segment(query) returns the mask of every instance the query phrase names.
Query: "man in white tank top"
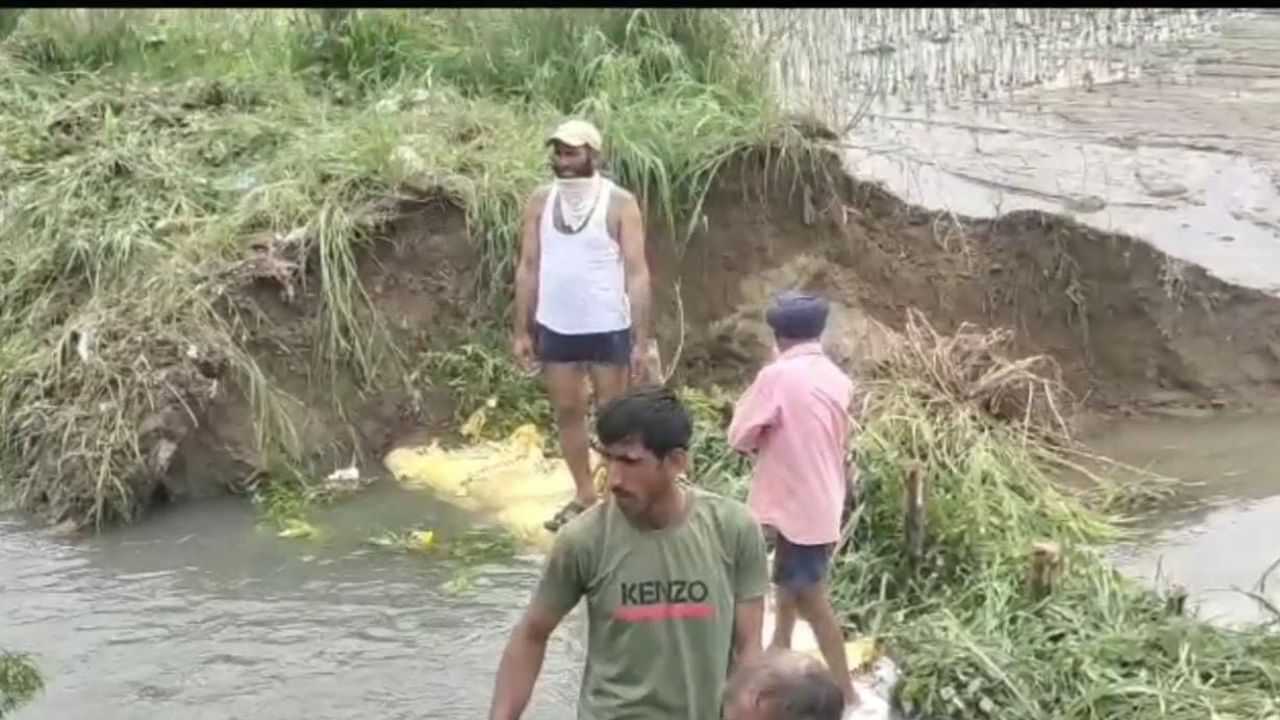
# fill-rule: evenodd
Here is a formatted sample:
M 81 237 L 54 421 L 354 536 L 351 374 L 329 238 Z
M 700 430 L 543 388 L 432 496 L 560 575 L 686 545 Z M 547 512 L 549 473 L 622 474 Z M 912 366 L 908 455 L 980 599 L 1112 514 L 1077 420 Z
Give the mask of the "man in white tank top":
M 556 129 L 547 139 L 554 182 L 533 192 L 523 214 L 519 262 L 517 266 L 513 350 L 518 361 L 529 370 L 539 363 L 555 411 L 561 447 L 576 487 L 575 498 L 544 524 L 552 532 L 596 502 L 597 495 L 591 474 L 587 426 L 588 402 L 584 380 L 589 377 L 599 406 L 623 393 L 629 382 L 641 380 L 650 336 L 650 293 L 642 214 L 634 195 L 600 175 L 598 169 L 602 140 L 599 130 L 583 120 L 569 120 Z

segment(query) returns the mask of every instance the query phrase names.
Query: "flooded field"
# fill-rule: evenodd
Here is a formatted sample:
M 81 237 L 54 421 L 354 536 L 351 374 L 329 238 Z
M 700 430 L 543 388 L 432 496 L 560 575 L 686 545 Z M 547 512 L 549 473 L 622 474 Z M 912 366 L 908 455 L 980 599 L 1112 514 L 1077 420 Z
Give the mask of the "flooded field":
M 858 176 L 881 181 L 909 202 L 966 216 L 989 217 L 1024 208 L 1067 214 L 1097 228 L 1133 234 L 1171 255 L 1170 276 L 1177 276 L 1179 262 L 1194 263 L 1229 282 L 1280 294 L 1280 33 L 1280 15 L 1185 9 L 1035 10 L 830 10 L 820 11 L 764 11 L 766 28 L 795 27 L 775 79 L 796 104 L 843 123 L 847 130 L 848 166 Z

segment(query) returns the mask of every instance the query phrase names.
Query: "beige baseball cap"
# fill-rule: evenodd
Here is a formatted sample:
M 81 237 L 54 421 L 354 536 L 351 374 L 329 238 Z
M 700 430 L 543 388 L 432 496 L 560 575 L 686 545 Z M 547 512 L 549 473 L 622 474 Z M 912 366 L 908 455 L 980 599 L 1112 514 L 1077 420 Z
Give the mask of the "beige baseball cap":
M 602 150 L 602 136 L 600 132 L 592 123 L 578 119 L 572 119 L 561 124 L 548 136 L 547 142 L 557 141 L 573 147 L 588 146 L 598 151 Z

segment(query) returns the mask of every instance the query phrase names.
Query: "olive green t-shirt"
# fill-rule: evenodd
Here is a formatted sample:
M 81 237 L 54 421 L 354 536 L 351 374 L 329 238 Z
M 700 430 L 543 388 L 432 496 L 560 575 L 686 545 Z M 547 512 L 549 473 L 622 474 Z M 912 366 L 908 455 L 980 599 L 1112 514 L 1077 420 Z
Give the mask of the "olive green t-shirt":
M 585 595 L 588 615 L 588 651 L 578 709 L 578 720 L 713 720 L 720 717 L 721 697 L 732 654 L 735 603 L 763 597 L 769 587 L 763 533 L 743 503 L 689 487 L 688 511 L 682 523 L 658 531 L 636 529 L 610 501 L 598 504 L 559 530 L 535 599 L 550 610 L 566 613 Z

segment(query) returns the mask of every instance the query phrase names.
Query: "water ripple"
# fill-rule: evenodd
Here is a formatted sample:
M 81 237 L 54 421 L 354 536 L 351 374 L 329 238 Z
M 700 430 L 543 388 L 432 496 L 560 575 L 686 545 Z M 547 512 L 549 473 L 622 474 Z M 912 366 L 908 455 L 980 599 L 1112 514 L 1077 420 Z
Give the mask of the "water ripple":
M 450 572 L 413 558 L 352 547 L 313 547 L 281 541 L 255 530 L 242 507 L 211 503 L 97 539 L 74 543 L 0 519 L 0 617 L 5 617 L 5 646 L 32 652 L 48 677 L 47 693 L 15 716 L 18 720 L 167 718 L 233 720 L 268 717 L 349 718 L 481 717 L 487 708 L 498 656 L 533 584 L 535 565 L 481 570 L 476 593 L 458 596 L 440 591 Z M 558 719 L 575 698 L 581 649 L 570 637 L 581 628 L 571 622 L 555 637 L 528 717 L 534 720 Z

